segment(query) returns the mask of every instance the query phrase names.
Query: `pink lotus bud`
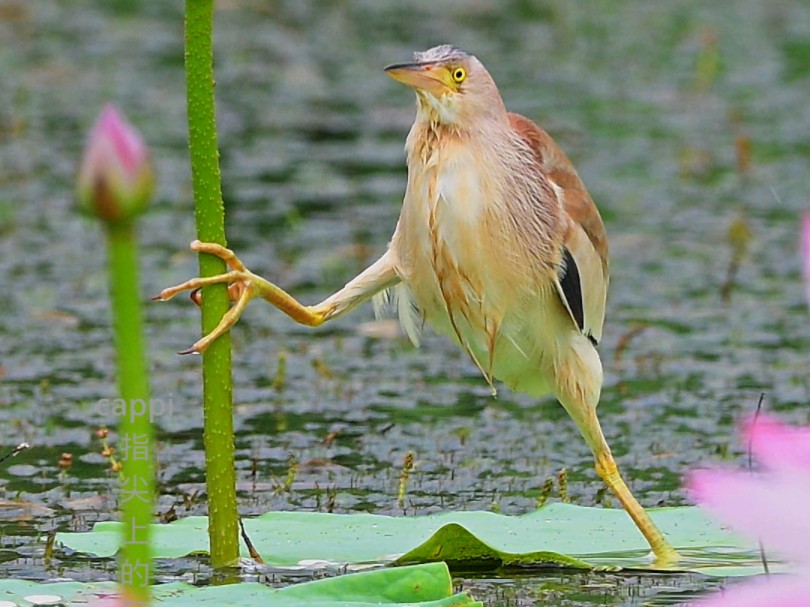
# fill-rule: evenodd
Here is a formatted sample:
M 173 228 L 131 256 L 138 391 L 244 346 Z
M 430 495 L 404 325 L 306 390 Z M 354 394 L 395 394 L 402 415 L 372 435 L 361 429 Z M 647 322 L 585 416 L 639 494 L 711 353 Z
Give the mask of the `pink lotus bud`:
M 803 218 L 800 249 L 801 253 L 803 273 L 805 284 L 805 291 L 808 304 L 810 306 L 810 212 L 806 212 Z
M 89 136 L 78 175 L 77 184 L 79 207 L 83 213 L 94 216 L 108 222 L 116 222 L 131 219 L 145 210 L 154 191 L 154 177 L 148 149 L 135 129 L 125 120 L 114 106 L 108 104 L 102 111 Z

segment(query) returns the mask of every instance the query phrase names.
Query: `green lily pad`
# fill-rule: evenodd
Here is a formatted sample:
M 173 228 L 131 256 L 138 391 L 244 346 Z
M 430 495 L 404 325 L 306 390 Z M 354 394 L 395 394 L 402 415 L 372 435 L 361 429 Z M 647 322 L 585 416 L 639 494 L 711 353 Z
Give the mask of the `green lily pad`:
M 586 507 L 560 503 L 554 503 L 522 516 L 508 516 L 487 512 L 457 512 L 415 517 L 395 517 L 366 514 L 336 514 L 293 512 L 272 512 L 244 521 L 246 532 L 267 564 L 278 567 L 309 567 L 316 565 L 401 564 L 442 560 L 457 569 L 485 568 L 490 570 L 512 566 L 607 567 L 655 569 L 645 540 L 623 510 Z M 684 557 L 673 569 L 725 576 L 762 573 L 758 547 L 750 542 L 745 542 L 712 520 L 702 510 L 692 507 L 650 509 L 650 516 Z M 165 525 L 154 525 L 155 555 L 164 559 L 207 552 L 207 517 L 190 517 Z M 103 522 L 95 525 L 90 533 L 59 533 L 56 540 L 74 550 L 109 558 L 117 552 L 121 529 L 119 522 Z
M 374 607 L 378 606 L 459 607 L 481 607 L 481 603 L 475 601 L 465 593 L 453 594 L 451 577 L 445 564 L 435 563 L 410 567 L 381 569 L 324 579 L 276 589 L 257 583 L 247 583 L 199 588 L 185 583 L 178 582 L 153 586 L 154 604 L 175 607 L 268 605 L 275 607 L 290 607 L 302 605 L 309 607 Z M 88 604 L 101 595 L 116 593 L 116 585 L 112 582 L 92 583 L 88 584 L 76 582 L 38 583 L 21 580 L 0 580 L 0 599 L 26 605 L 23 597 L 35 594 L 56 595 L 72 605 Z
M 578 559 L 553 552 L 543 551 L 518 554 L 505 552 L 486 544 L 460 524 L 451 523 L 441 527 L 423 543 L 404 554 L 394 562 L 398 565 L 443 561 L 452 569 L 479 570 L 491 570 L 507 567 L 546 565 L 547 566 L 589 569 L 591 565 Z

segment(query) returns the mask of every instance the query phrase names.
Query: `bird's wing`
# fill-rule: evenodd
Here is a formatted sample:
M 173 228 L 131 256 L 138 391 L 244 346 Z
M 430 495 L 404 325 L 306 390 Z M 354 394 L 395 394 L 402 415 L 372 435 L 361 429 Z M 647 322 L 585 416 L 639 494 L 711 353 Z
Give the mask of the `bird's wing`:
M 509 117 L 510 124 L 533 151 L 544 172 L 557 187 L 557 191 L 562 199 L 566 222 L 561 268 L 559 273 L 558 290 L 564 303 L 580 330 L 597 342 L 601 339 L 609 274 L 608 249 L 604 225 L 598 210 L 568 157 L 547 133 L 526 117 L 510 112 Z

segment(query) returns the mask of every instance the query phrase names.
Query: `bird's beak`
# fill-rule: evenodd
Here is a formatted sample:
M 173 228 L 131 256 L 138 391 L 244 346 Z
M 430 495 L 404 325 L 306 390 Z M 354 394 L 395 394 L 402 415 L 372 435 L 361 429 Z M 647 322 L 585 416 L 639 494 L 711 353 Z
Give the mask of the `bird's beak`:
M 440 97 L 453 90 L 449 82 L 447 69 L 432 63 L 416 63 L 412 62 L 394 64 L 387 66 L 384 71 L 394 79 L 417 89 L 425 91 L 436 97 Z

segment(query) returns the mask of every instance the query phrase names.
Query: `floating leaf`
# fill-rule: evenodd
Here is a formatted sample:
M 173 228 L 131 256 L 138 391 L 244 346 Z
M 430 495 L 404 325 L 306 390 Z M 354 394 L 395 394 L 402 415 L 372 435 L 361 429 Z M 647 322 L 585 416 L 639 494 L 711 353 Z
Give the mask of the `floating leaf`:
M 451 523 L 441 527 L 424 542 L 397 559 L 396 564 L 420 563 L 442 561 L 447 563 L 451 568 L 492 570 L 504 567 L 544 565 L 573 568 L 592 568 L 588 563 L 568 556 L 551 552 L 534 552 L 515 554 L 501 551 L 483 542 L 460 524 Z
M 271 605 L 275 607 L 291 607 L 305 604 L 309 607 L 367 607 L 403 605 L 421 607 L 482 607 L 467 594 L 453 594 L 451 577 L 445 564 L 436 563 L 426 565 L 378 570 L 334 577 L 277 589 L 258 583 L 245 583 L 199 588 L 186 583 L 176 582 L 153 586 L 154 604 L 172 607 Z M 28 605 L 22 598 L 34 594 L 56 595 L 72 605 L 87 605 L 99 596 L 116 593 L 116 585 L 112 582 L 92 583 L 88 584 L 76 582 L 38 583 L 21 580 L 0 580 L 0 599 Z
M 495 569 L 514 566 L 617 567 L 641 569 L 654 569 L 648 546 L 624 510 L 576 506 L 571 504 L 553 503 L 523 516 L 507 516 L 483 511 L 445 513 L 427 516 L 395 517 L 367 514 L 337 514 L 294 512 L 272 512 L 244 521 L 246 533 L 267 564 L 276 567 L 303 567 L 318 563 L 333 565 L 396 564 L 442 560 L 459 569 L 476 568 Z M 650 509 L 650 515 L 670 541 L 685 557 L 674 569 L 718 575 L 749 575 L 763 572 L 757 545 L 743 541 L 710 519 L 705 513 L 694 507 Z M 190 517 L 165 525 L 155 525 L 153 537 L 156 557 L 169 558 L 207 552 L 207 517 Z M 74 550 L 109 558 L 116 553 L 121 531 L 119 522 L 98 522 L 90 533 L 59 533 L 56 540 Z

